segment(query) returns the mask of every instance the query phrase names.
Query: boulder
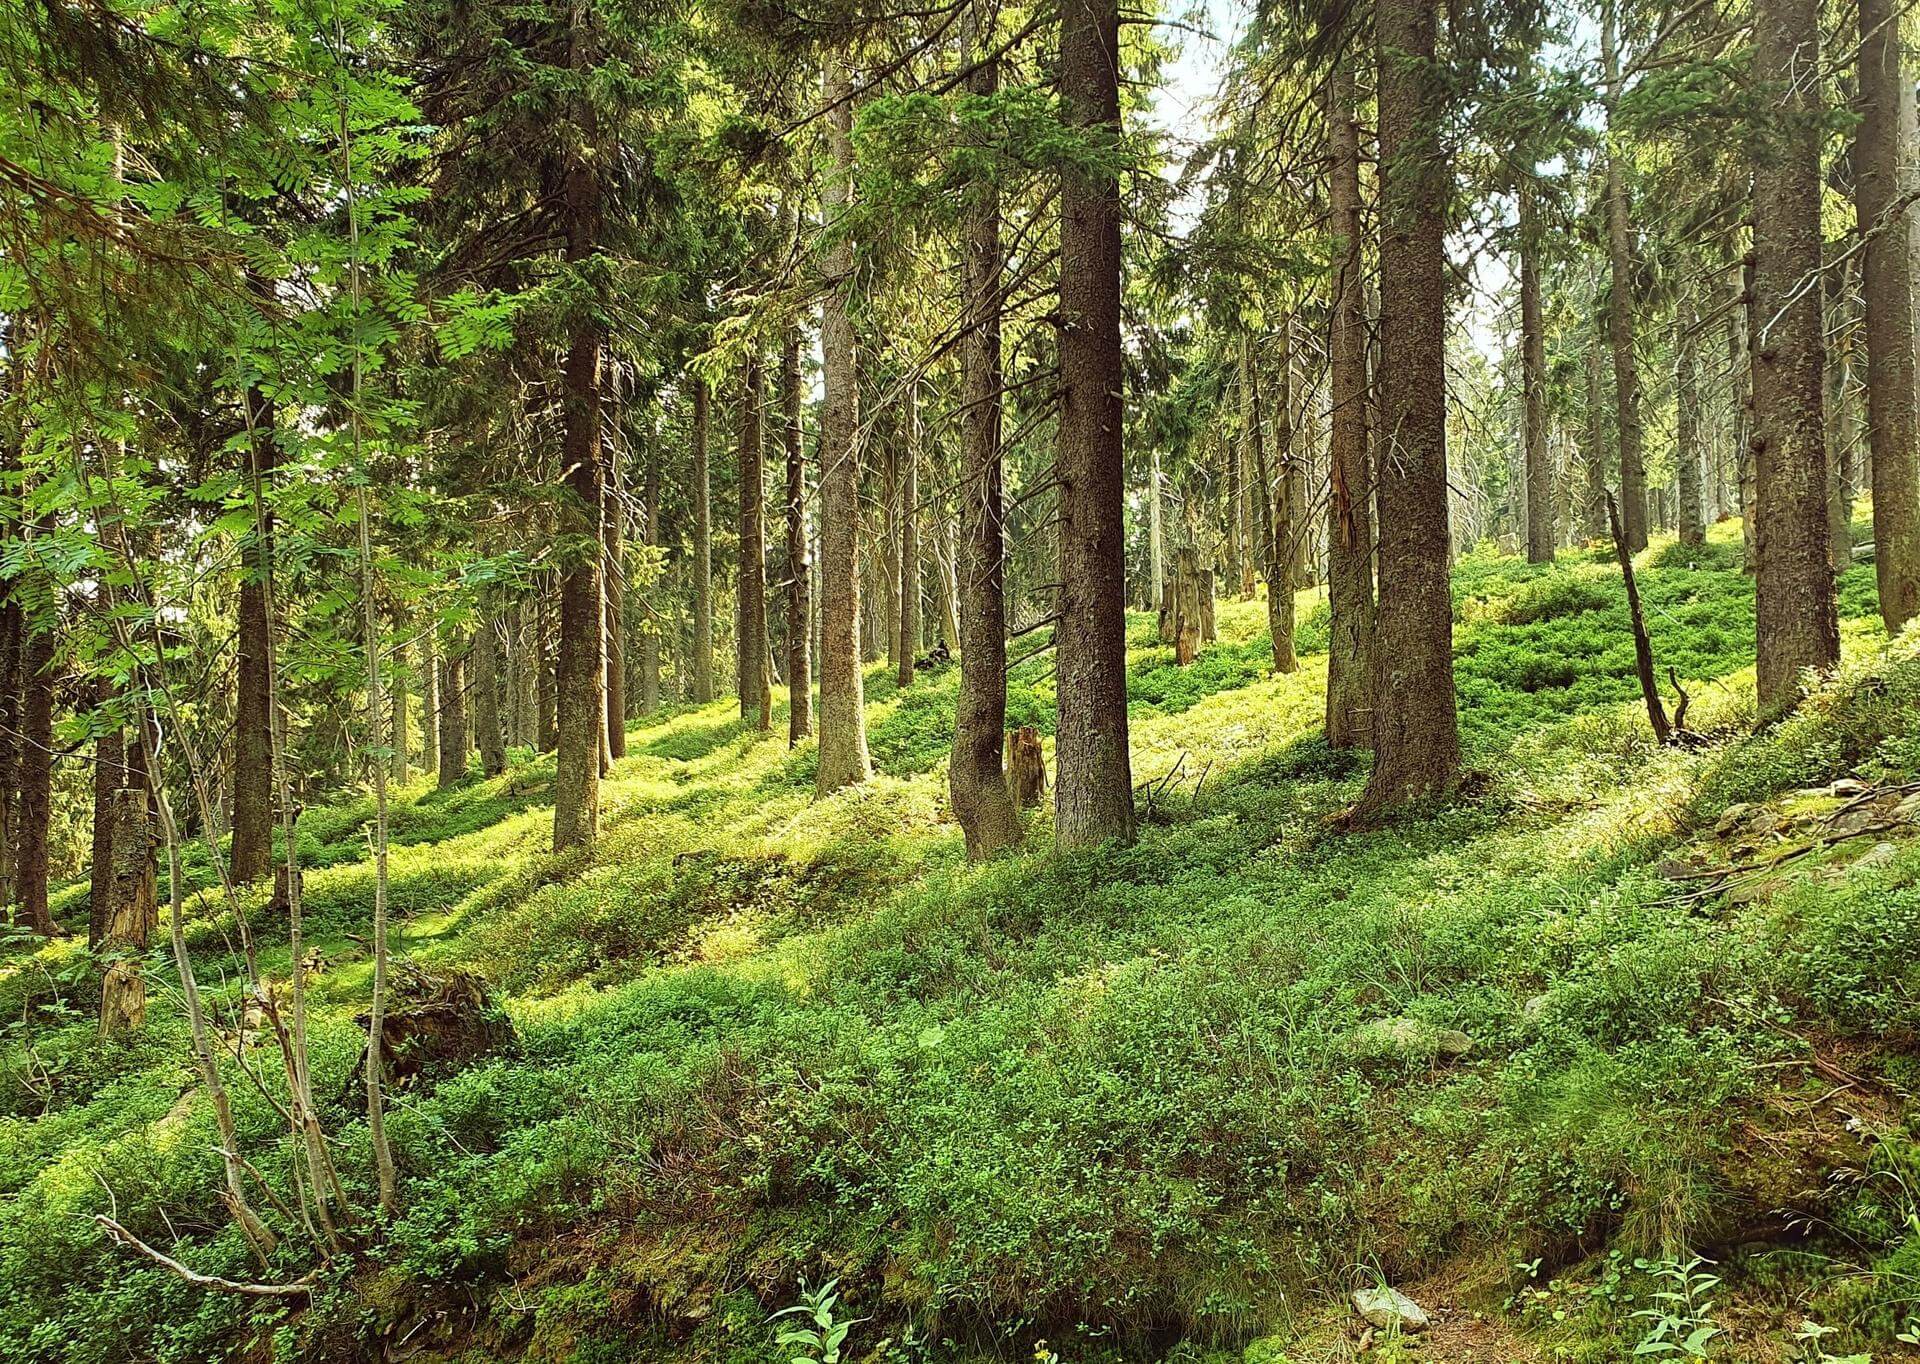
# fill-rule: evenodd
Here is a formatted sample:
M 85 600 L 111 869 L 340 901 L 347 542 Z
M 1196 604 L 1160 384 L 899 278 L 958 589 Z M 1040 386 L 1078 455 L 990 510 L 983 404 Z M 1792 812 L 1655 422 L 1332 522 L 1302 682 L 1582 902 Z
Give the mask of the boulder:
M 1725 808 L 1714 824 L 1713 831 L 1715 835 L 1722 836 L 1730 834 L 1744 821 L 1751 817 L 1755 807 L 1748 803 L 1736 803 Z
M 1424 1330 L 1430 1323 L 1430 1316 L 1418 1303 L 1389 1287 L 1354 1290 L 1350 1300 L 1356 1314 L 1377 1330 L 1385 1331 L 1395 1329 L 1408 1333 Z
M 1359 1060 L 1417 1060 L 1421 1061 L 1454 1060 L 1467 1054 L 1474 1046 L 1471 1037 L 1458 1030 L 1439 1026 L 1405 1015 L 1366 1022 L 1348 1035 L 1345 1044 L 1347 1054 Z

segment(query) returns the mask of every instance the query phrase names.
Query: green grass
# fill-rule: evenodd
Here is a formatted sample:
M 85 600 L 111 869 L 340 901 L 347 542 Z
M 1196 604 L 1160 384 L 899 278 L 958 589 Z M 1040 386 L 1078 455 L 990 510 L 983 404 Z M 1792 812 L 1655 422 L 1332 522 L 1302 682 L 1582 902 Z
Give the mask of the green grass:
M 0 960 L 6 1067 L 0 1083 L 0 1358 L 30 1360 L 205 1359 L 281 1326 L 315 1358 L 352 1358 L 382 1332 L 462 1359 L 774 1359 L 766 1316 L 808 1281 L 841 1278 L 861 1358 L 920 1359 L 1025 1351 L 1040 1333 L 1067 1359 L 1232 1349 L 1258 1336 L 1311 1343 L 1318 1309 L 1377 1274 L 1402 1283 L 1453 1265 L 1542 1260 L 1582 1310 L 1514 1319 L 1573 1358 L 1619 1359 L 1638 1337 L 1595 1252 L 1656 1258 L 1714 1247 L 1774 1215 L 1791 1170 L 1860 1170 L 1819 1193 L 1800 1265 L 1743 1279 L 1756 1315 L 1810 1300 L 1837 1325 L 1884 1335 L 1904 1323 L 1899 1267 L 1911 1259 L 1900 1172 L 1920 996 L 1920 846 L 1855 872 L 1835 853 L 1746 905 L 1679 906 L 1655 866 L 1729 804 L 1833 778 L 1920 775 L 1920 657 L 1876 654 L 1869 566 L 1846 575 L 1848 676 L 1778 730 L 1750 739 L 1752 593 L 1723 526 L 1705 555 L 1658 544 L 1641 562 L 1654 646 L 1694 695 L 1692 721 L 1718 741 L 1697 753 L 1655 749 L 1645 734 L 1617 570 L 1575 554 L 1546 569 L 1476 552 L 1456 572 L 1456 663 L 1467 758 L 1485 777 L 1471 801 L 1364 836 L 1330 830 L 1366 769 L 1319 742 L 1325 607 L 1302 592 L 1301 672 L 1268 677 L 1263 603 L 1221 603 L 1221 640 L 1183 670 L 1137 617 L 1129 681 L 1136 781 L 1164 781 L 1137 847 L 1059 857 L 1037 812 L 1031 852 L 971 867 L 944 806 L 956 668 L 897 690 L 882 668 L 867 677 L 875 780 L 823 803 L 812 800 L 812 751 L 746 732 L 721 703 L 640 722 L 605 788 L 605 836 L 591 865 L 547 856 L 549 759 L 443 794 L 410 788 L 395 807 L 399 951 L 424 965 L 480 970 L 512 1016 L 522 1047 L 394 1104 L 405 1212 L 297 1321 L 194 1290 L 106 1245 L 87 1217 L 104 1209 L 203 1270 L 255 1276 L 217 1203 L 210 1119 L 192 1087 L 163 962 L 149 1034 L 122 1048 L 93 1041 L 85 954 L 64 942 Z M 365 1132 L 343 1096 L 368 982 L 363 802 L 302 817 L 310 915 L 329 968 L 316 980 L 315 1081 L 356 1198 L 370 1206 Z M 1345 1041 L 1361 1023 L 1404 1016 L 1468 1033 L 1474 1048 L 1457 1062 L 1358 1055 Z M 1830 1121 L 1809 1038 L 1872 1087 L 1872 1139 Z M 223 910 L 202 895 L 191 940 L 216 1007 L 235 1006 Z M 289 1178 L 273 1108 L 234 1077 L 243 1142 L 268 1181 Z M 1015 672 L 1009 721 L 1054 728 L 1045 659 Z M 270 971 L 288 969 L 283 929 L 258 924 Z

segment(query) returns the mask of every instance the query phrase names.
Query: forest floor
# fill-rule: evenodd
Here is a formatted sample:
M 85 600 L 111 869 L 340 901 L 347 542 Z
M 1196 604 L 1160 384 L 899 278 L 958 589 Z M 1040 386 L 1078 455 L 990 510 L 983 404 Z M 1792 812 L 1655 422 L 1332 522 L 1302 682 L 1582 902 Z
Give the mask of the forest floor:
M 330 1271 L 310 1305 L 262 1304 L 198 1289 L 108 1243 L 91 1216 L 104 1211 L 201 1271 L 258 1277 L 220 1204 L 212 1122 L 194 1085 L 169 965 L 156 953 L 149 1027 L 130 1044 L 97 1042 L 84 937 L 2 949 L 0 985 L 0 1359 L 30 1361 L 333 1359 L 787 1361 L 768 1314 L 835 1278 L 847 1361 L 980 1359 L 1608 1361 L 1690 1341 L 1709 1357 L 1763 1362 L 1910 1359 L 1920 1319 L 1920 638 L 1881 648 L 1869 564 L 1844 575 L 1846 670 L 1786 724 L 1752 734 L 1752 583 L 1738 572 L 1738 526 L 1719 526 L 1704 551 L 1658 542 L 1640 561 L 1655 651 L 1686 685 L 1698 747 L 1656 748 L 1639 701 L 1619 571 L 1597 553 L 1538 568 L 1479 552 L 1457 568 L 1456 667 L 1472 794 L 1372 834 L 1337 831 L 1365 764 L 1320 742 L 1326 613 L 1319 593 L 1300 594 L 1302 671 L 1269 677 L 1261 603 L 1222 603 L 1219 641 L 1178 669 L 1145 615 L 1131 618 L 1134 777 L 1151 791 L 1137 847 L 1059 856 L 1037 811 L 1029 853 L 969 866 L 943 800 L 957 668 L 897 690 L 883 667 L 868 671 L 868 722 L 878 775 L 863 788 L 814 803 L 812 750 L 743 729 L 729 701 L 638 721 L 605 789 L 604 835 L 593 858 L 549 856 L 551 759 L 520 752 L 500 779 L 403 791 L 393 811 L 397 950 L 411 973 L 476 975 L 514 1034 L 490 1056 L 399 1090 L 390 1117 L 405 1205 L 368 1254 Z M 369 984 L 365 800 L 302 814 L 316 1083 L 350 1196 L 371 1207 L 368 1137 L 350 1083 Z M 192 901 L 191 948 L 227 1038 L 266 1075 L 274 1061 L 245 1023 L 228 914 L 205 889 Z M 275 1107 L 235 1074 L 241 1142 L 267 1182 L 288 1178 Z M 1366 1327 L 1347 1295 L 1392 1284 L 1433 1316 L 1424 1332 Z M 1015 668 L 1008 721 L 1053 729 L 1045 656 Z M 263 886 L 248 901 L 267 972 L 284 979 L 291 957 Z M 294 1235 L 273 1272 L 290 1279 L 312 1263 Z M 84 926 L 84 886 L 56 898 L 65 923 Z

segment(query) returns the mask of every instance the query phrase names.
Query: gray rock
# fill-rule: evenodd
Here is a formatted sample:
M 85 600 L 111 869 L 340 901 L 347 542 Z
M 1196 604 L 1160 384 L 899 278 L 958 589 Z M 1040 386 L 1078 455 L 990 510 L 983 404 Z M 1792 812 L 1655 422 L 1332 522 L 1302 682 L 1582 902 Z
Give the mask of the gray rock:
M 1874 811 L 1862 808 L 1849 811 L 1832 822 L 1830 827 L 1837 834 L 1848 836 L 1857 834 L 1879 822 Z
M 1893 812 L 1896 818 L 1909 822 L 1920 822 L 1920 793 L 1915 793 L 1902 800 Z
M 1713 833 L 1723 836 L 1729 834 L 1753 813 L 1754 806 L 1748 803 L 1736 803 L 1725 808 L 1713 827 Z
M 1377 1330 L 1389 1330 L 1396 1327 L 1405 1332 L 1423 1331 L 1430 1323 L 1429 1315 L 1419 1304 L 1392 1288 L 1383 1287 L 1355 1290 L 1350 1297 L 1355 1313 Z
M 1853 864 L 1855 868 L 1876 868 L 1890 863 L 1896 855 L 1897 850 L 1892 843 L 1881 841 L 1860 857 Z
M 1835 780 L 1827 790 L 1836 797 L 1845 797 L 1861 795 L 1868 789 L 1866 783 L 1856 778 L 1847 777 Z
M 1369 1021 L 1356 1029 L 1347 1038 L 1345 1047 L 1349 1055 L 1365 1060 L 1416 1060 L 1457 1059 L 1473 1049 L 1473 1039 L 1457 1029 L 1443 1028 L 1409 1016 Z

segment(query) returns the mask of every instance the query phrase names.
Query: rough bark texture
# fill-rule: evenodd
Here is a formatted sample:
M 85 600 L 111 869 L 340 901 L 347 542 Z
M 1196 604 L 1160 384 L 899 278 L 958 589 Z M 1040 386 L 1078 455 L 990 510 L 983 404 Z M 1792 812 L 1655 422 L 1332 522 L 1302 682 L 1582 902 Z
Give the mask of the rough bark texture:
M 441 702 L 440 668 L 436 644 L 436 631 L 431 622 L 421 635 L 421 674 L 423 681 L 422 764 L 427 774 L 437 778 L 440 766 L 439 736 L 442 710 Z
M 916 379 L 909 379 L 902 402 L 901 415 L 903 429 L 899 498 L 900 570 L 897 597 L 898 602 L 896 680 L 901 689 L 912 685 L 915 675 L 914 665 L 921 647 L 921 571 L 919 466 L 921 459 L 921 438 Z
M 1281 474 L 1277 500 L 1267 452 L 1258 354 L 1250 336 L 1243 339 L 1243 371 L 1248 392 L 1248 418 L 1246 434 L 1250 486 L 1254 495 L 1254 525 L 1262 571 L 1268 586 L 1267 609 L 1273 670 L 1287 674 L 1299 670 L 1295 646 L 1294 577 L 1291 547 L 1297 531 L 1289 494 L 1292 481 L 1286 476 L 1295 455 L 1291 417 L 1292 391 L 1292 325 L 1289 317 L 1281 326 L 1281 384 L 1274 406 L 1274 447 L 1279 456 Z
M 252 531 L 242 539 L 241 578 L 237 602 L 236 681 L 232 775 L 232 833 L 230 849 L 231 874 L 237 882 L 250 882 L 266 877 L 272 861 L 273 785 L 269 663 L 271 651 L 268 574 L 271 562 L 272 514 L 263 504 Z M 251 438 L 247 454 L 250 477 L 259 481 L 263 497 L 278 459 L 276 404 L 258 388 L 249 388 L 244 396 Z
M 1380 520 L 1380 596 L 1376 620 L 1374 767 L 1356 813 L 1365 820 L 1417 796 L 1451 790 L 1458 783 L 1460 762 L 1452 666 L 1446 449 L 1444 340 L 1446 331 L 1444 207 L 1449 167 L 1437 139 L 1444 91 L 1433 72 L 1437 19 L 1433 0 L 1379 0 L 1376 15 L 1380 78 L 1379 127 L 1383 171 L 1381 268 L 1382 404 L 1385 444 L 1376 477 Z
M 13 903 L 17 922 L 49 935 L 57 931 L 48 906 L 49 850 L 53 732 L 55 640 L 50 628 L 28 629 L 21 672 L 21 750 L 13 872 Z
M 1853 162 L 1857 216 L 1867 240 L 1862 265 L 1866 342 L 1868 437 L 1874 520 L 1875 563 L 1881 613 L 1887 630 L 1894 631 L 1920 613 L 1920 417 L 1916 411 L 1916 368 L 1912 254 L 1907 217 L 1895 217 L 1895 206 L 1905 189 L 1911 133 L 1903 116 L 1903 93 L 1908 87 L 1901 56 L 1899 6 L 1895 0 L 1860 0 L 1859 85 L 1862 120 L 1856 134 Z
M 22 706 L 23 668 L 26 654 L 25 615 L 11 582 L 0 582 L 0 907 L 10 902 L 15 838 L 18 827 L 19 765 L 22 756 L 19 731 Z M 0 537 L 0 549 L 4 549 L 4 537 Z
M 606 468 L 601 521 L 603 553 L 602 578 L 604 656 L 603 667 L 607 755 L 610 761 L 626 756 L 626 607 L 628 592 L 625 537 L 626 497 L 615 445 L 605 445 Z
M 501 686 L 501 666 L 498 639 L 498 622 L 490 618 L 482 618 L 477 625 L 470 660 L 469 688 L 472 701 L 472 721 L 475 747 L 479 756 L 483 777 L 497 776 L 505 770 L 504 732 L 499 702 Z
M 1554 560 L 1556 533 L 1552 470 L 1547 447 L 1546 393 L 1546 350 L 1538 267 L 1539 232 L 1532 188 L 1524 185 L 1519 195 L 1519 238 L 1523 392 L 1525 528 L 1526 555 L 1529 563 L 1546 563 Z
M 100 1030 L 103 1036 L 115 1036 L 143 1026 L 147 996 L 139 958 L 157 921 L 157 880 L 148 808 L 148 794 L 143 784 L 117 787 L 108 806 L 109 860 L 101 946 L 110 960 L 102 985 Z
M 556 711 L 553 848 L 557 852 L 577 847 L 590 848 L 597 838 L 599 785 L 605 738 L 603 652 L 604 612 L 600 569 L 604 542 L 605 458 L 602 446 L 600 386 L 604 341 L 596 321 L 583 317 L 574 322 L 563 368 L 561 394 L 564 491 L 560 512 L 562 533 L 571 548 L 562 566 L 555 679 Z M 597 251 L 603 207 L 594 168 L 578 153 L 569 160 L 564 187 L 568 262 L 582 263 Z M 571 59 L 576 67 L 584 63 L 584 34 L 573 34 Z M 591 142 L 593 135 L 590 113 L 581 134 Z
M 395 785 L 404 786 L 411 780 L 411 736 L 409 719 L 410 701 L 408 682 L 410 671 L 407 647 L 403 639 L 394 644 L 390 696 L 390 726 L 392 755 L 390 761 L 390 771 Z
M 649 595 L 640 602 L 639 663 L 639 710 L 642 715 L 651 714 L 660 704 L 661 620 Z M 648 451 L 648 462 L 643 484 L 642 531 L 644 544 L 650 551 L 658 549 L 665 542 L 660 524 L 661 506 L 661 464 L 664 452 L 657 440 Z
M 1606 160 L 1607 218 L 1611 279 L 1608 314 L 1614 366 L 1622 519 L 1630 550 L 1637 553 L 1648 543 L 1647 502 L 1637 364 L 1634 351 L 1634 302 L 1629 199 L 1619 158 L 1610 148 Z M 1603 63 L 1608 92 L 1609 136 L 1613 133 L 1621 87 L 1614 4 L 1609 0 L 1603 17 L 1602 34 Z
M 439 706 L 437 756 L 437 782 L 442 789 L 465 779 L 468 748 L 466 651 L 465 642 L 449 639 L 442 646 L 438 672 Z
M 1005 721 L 1006 625 L 1004 591 L 1005 555 L 1002 483 L 1001 315 L 1003 280 L 1000 207 L 997 190 L 988 182 L 976 187 L 965 208 L 962 251 L 967 329 L 961 340 L 962 453 L 958 500 L 960 532 L 957 573 L 958 639 L 961 669 L 950 771 L 950 796 L 970 857 L 983 858 L 1021 842 L 1023 832 L 1002 772 L 1002 737 Z M 970 93 L 986 98 L 998 90 L 998 61 L 988 57 L 979 60 L 969 80 Z M 991 48 L 980 19 L 991 10 L 984 0 L 976 0 L 970 12 L 974 53 Z
M 823 308 L 822 335 L 824 390 L 819 455 L 821 599 L 819 754 L 815 789 L 821 796 L 868 778 L 870 765 L 864 719 L 864 692 L 860 666 L 860 603 L 858 537 L 860 520 L 858 451 L 854 447 L 859 410 L 852 316 L 854 252 L 846 214 L 851 205 L 853 169 L 851 87 L 844 57 L 828 56 L 823 80 L 832 164 L 823 189 L 823 205 L 831 240 L 823 270 L 831 288 Z
M 738 693 L 741 716 L 763 733 L 771 729 L 771 695 L 769 675 L 769 642 L 766 609 L 763 409 L 764 403 L 764 365 L 757 348 L 747 359 L 743 380 L 739 456 Z
M 790 327 L 783 338 L 781 353 L 781 394 L 783 441 L 785 461 L 785 504 L 787 571 L 787 680 L 789 692 L 789 742 L 795 744 L 812 733 L 811 594 L 811 562 L 806 520 L 806 489 L 802 419 L 803 394 L 798 330 Z
M 1328 744 L 1339 749 L 1371 745 L 1374 606 L 1372 479 L 1368 426 L 1368 330 L 1364 292 L 1358 134 L 1354 121 L 1352 74 L 1343 61 L 1330 77 L 1328 113 L 1332 228 L 1341 246 L 1332 304 L 1329 371 L 1330 402 L 1328 529 L 1329 650 L 1325 729 Z
M 1680 542 L 1691 546 L 1705 543 L 1705 510 L 1701 472 L 1700 410 L 1693 311 L 1683 304 L 1676 312 L 1675 365 L 1676 416 L 1675 457 L 1677 469 L 1677 527 Z
M 1119 183 L 1109 171 L 1070 167 L 1061 177 L 1059 340 L 1061 405 L 1056 452 L 1059 498 L 1060 594 L 1055 640 L 1058 712 L 1055 801 L 1056 839 L 1065 848 L 1133 838 L 1134 830 L 1126 688 L 1122 414 L 1123 370 L 1120 329 L 1121 243 Z M 1064 0 L 1061 12 L 1060 87 L 1067 123 L 1103 148 L 1119 137 L 1117 0 Z
M 713 700 L 713 622 L 710 475 L 708 457 L 708 421 L 709 399 L 705 380 L 693 379 L 691 432 L 693 525 L 692 654 L 690 661 L 690 686 L 693 700 L 700 705 Z
M 1823 318 L 1817 278 L 1822 265 L 1818 0 L 1758 0 L 1755 7 L 1755 80 L 1762 94 L 1764 151 L 1756 163 L 1754 183 L 1754 303 L 1760 326 L 1753 340 L 1755 433 L 1753 445 L 1757 483 L 1757 682 L 1761 711 L 1772 713 L 1793 705 L 1800 695 L 1803 669 L 1828 669 L 1838 658 L 1837 614 L 1829 540 L 1827 464 L 1823 415 Z

